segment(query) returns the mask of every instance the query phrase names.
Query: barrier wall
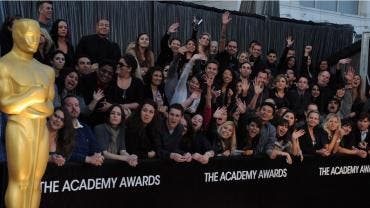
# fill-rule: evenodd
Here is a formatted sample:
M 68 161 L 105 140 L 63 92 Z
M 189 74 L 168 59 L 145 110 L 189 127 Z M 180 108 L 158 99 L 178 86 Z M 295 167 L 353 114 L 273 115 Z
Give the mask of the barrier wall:
M 158 56 L 160 48 L 160 40 L 171 24 L 178 21 L 180 25 L 179 31 L 173 35 L 179 38 L 184 42 L 191 37 L 191 21 L 194 15 L 203 18 L 203 23 L 199 29 L 199 36 L 203 31 L 212 34 L 212 40 L 220 40 L 222 10 L 194 4 L 182 1 L 60 1 L 53 1 L 53 21 L 60 18 L 68 20 L 68 27 L 71 32 L 71 39 L 74 46 L 76 46 L 80 38 L 84 35 L 95 33 L 95 22 L 102 17 L 110 19 L 110 39 L 118 43 L 123 52 L 130 41 L 135 41 L 139 33 L 145 32 L 149 33 L 151 41 L 150 46 Z M 296 51 L 296 65 L 300 66 L 305 45 L 313 45 L 312 60 L 315 67 L 318 61 L 351 44 L 353 35 L 353 26 L 325 23 L 319 23 L 283 18 L 248 14 L 232 11 L 232 20 L 227 31 L 227 39 L 237 39 L 239 51 L 244 51 L 248 49 L 248 45 L 253 39 L 262 42 L 264 55 L 271 49 L 275 49 L 280 56 L 286 44 L 286 37 L 291 34 L 294 38 L 294 47 Z M 19 15 L 33 19 L 37 19 L 37 1 L 0 1 L 0 23 L 4 20 L 6 16 Z
M 294 165 L 286 165 L 283 159 L 271 160 L 264 158 L 247 158 L 233 157 L 231 158 L 218 158 L 213 160 L 207 165 L 202 165 L 196 162 L 177 164 L 171 161 L 143 161 L 135 168 L 130 167 L 124 163 L 108 161 L 101 167 L 95 167 L 84 165 L 69 164 L 63 167 L 59 167 L 49 164 L 41 186 L 43 192 L 41 206 L 46 208 L 71 207 L 75 208 L 84 207 L 160 207 L 213 207 L 353 207 L 370 207 L 370 159 L 335 157 L 326 158 L 312 157 L 305 157 L 304 162 L 295 161 Z M 4 164 L 1 164 L 1 172 L 4 173 Z M 3 174 L 2 179 L 6 178 Z

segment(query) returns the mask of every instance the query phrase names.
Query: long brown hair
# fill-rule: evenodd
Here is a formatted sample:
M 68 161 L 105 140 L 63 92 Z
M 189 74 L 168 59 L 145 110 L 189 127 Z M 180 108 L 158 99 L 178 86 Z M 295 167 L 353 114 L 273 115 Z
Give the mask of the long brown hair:
M 72 121 L 72 119 L 69 113 L 66 109 L 59 107 L 58 107 L 54 109 L 54 112 L 58 110 L 62 111 L 64 115 L 64 122 L 63 120 L 64 125 L 62 129 L 58 130 L 57 137 L 57 143 L 56 152 L 62 155 L 67 158 L 70 156 L 75 145 L 75 130 Z
M 140 33 L 137 37 L 134 50 L 135 50 L 135 53 L 136 57 L 138 60 L 140 67 L 151 67 L 150 64 L 151 64 L 153 60 L 152 59 L 152 55 L 151 57 L 152 52 L 149 48 L 145 48 L 144 55 L 145 60 L 142 60 L 141 58 L 141 54 L 139 48 L 139 38 L 144 35 L 147 35 L 149 38 L 149 34 L 147 33 Z M 140 63 L 142 63 L 145 62 L 146 66 L 144 66 Z
M 204 47 L 199 44 L 200 37 L 201 38 L 203 36 L 208 36 L 209 40 L 209 42 L 208 46 L 207 46 L 203 48 L 204 50 L 204 52 L 208 58 L 209 55 L 211 46 L 211 35 L 209 33 L 205 32 L 201 34 L 198 40 L 198 44 L 197 48 L 199 52 L 199 47 Z

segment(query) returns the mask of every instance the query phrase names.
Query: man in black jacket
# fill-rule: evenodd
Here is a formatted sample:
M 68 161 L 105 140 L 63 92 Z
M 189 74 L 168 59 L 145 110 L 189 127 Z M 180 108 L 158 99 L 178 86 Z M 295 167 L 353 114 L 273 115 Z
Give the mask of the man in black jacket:
M 357 127 L 355 131 L 354 132 L 354 137 L 356 140 L 356 144 L 359 149 L 366 150 L 370 155 L 370 149 L 369 145 L 370 139 L 369 129 L 370 125 L 370 121 L 369 114 L 365 112 L 360 114 L 357 123 Z
M 220 72 L 222 73 L 224 69 L 229 68 L 227 69 L 231 69 L 235 72 L 238 73 L 238 61 L 236 57 L 238 50 L 238 45 L 236 40 L 229 40 L 226 45 L 226 47 L 225 48 L 226 37 L 226 33 L 227 25 L 230 23 L 231 19 L 230 14 L 227 10 L 222 16 L 222 21 L 221 36 L 219 48 L 219 52 L 216 56 L 216 60 L 220 63 Z
M 267 52 L 266 61 L 266 68 L 270 70 L 273 76 L 276 76 L 277 74 L 277 52 L 274 50 L 269 50 L 268 54 Z
M 292 88 L 288 93 L 287 97 L 290 105 L 289 107 L 292 111 L 296 113 L 298 120 L 301 120 L 305 118 L 305 117 L 304 113 L 307 107 L 310 102 L 310 92 L 308 91 L 309 87 L 307 78 L 303 76 L 301 76 L 298 80 L 296 88 Z
M 262 44 L 257 41 L 254 41 L 251 47 L 251 56 L 249 57 L 250 63 L 252 66 L 252 70 L 251 79 L 253 79 L 257 76 L 258 72 L 265 69 L 266 65 L 261 56 L 262 52 Z
M 108 37 L 110 29 L 110 24 L 108 20 L 104 19 L 100 19 L 96 25 L 96 34 L 85 36 L 82 37 L 78 43 L 76 53 L 78 57 L 82 55 L 86 55 L 90 58 L 92 65 L 93 70 L 98 68 L 98 63 L 104 59 L 111 59 L 117 62 L 121 55 L 121 50 L 117 43 L 115 43 L 109 40 Z
M 163 120 L 163 122 L 161 122 L 161 126 L 159 132 L 161 140 L 161 145 L 159 149 L 159 157 L 166 159 L 171 159 L 177 162 L 190 162 L 192 158 L 191 153 L 184 153 L 180 148 L 180 142 L 182 138 L 184 131 L 184 126 L 180 123 L 182 116 L 183 118 L 184 109 L 181 104 L 174 103 L 170 106 L 168 113 L 168 118 Z

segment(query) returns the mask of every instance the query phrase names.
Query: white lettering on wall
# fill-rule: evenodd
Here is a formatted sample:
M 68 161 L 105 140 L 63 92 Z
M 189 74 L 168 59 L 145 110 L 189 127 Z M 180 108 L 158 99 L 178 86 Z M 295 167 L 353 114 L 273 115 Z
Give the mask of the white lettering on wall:
M 102 190 L 120 188 L 142 187 L 149 186 L 156 186 L 160 185 L 160 175 L 147 175 L 145 176 L 128 176 L 120 178 L 116 177 L 102 178 L 89 178 L 77 179 L 65 180 L 63 183 L 57 180 L 53 181 L 42 181 L 40 185 L 41 187 L 42 193 L 47 193 L 70 192 L 85 191 Z M 64 184 L 61 187 L 60 184 Z

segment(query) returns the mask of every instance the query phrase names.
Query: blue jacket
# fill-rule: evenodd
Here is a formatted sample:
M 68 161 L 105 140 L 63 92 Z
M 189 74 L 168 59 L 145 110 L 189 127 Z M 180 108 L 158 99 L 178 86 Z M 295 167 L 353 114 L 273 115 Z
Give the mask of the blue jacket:
M 90 156 L 94 154 L 94 153 L 98 153 L 102 152 L 102 151 L 99 145 L 95 136 L 90 128 L 86 125 L 82 123 L 81 124 L 81 128 L 76 128 L 75 146 L 71 156 L 70 161 L 84 163 L 85 161 L 86 156 Z

